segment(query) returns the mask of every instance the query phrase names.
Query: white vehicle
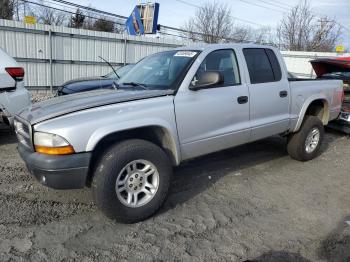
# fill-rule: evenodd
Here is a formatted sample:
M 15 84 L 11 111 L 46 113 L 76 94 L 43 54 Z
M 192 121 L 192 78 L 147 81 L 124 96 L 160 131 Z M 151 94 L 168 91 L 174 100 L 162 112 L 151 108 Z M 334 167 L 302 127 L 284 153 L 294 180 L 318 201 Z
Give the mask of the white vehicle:
M 24 108 L 30 105 L 31 101 L 30 97 L 30 93 L 25 89 L 24 84 L 24 68 L 19 67 L 18 63 L 3 50 L 0 47 L 0 122 L 7 124 L 12 126 L 13 122 L 14 115 L 20 112 Z

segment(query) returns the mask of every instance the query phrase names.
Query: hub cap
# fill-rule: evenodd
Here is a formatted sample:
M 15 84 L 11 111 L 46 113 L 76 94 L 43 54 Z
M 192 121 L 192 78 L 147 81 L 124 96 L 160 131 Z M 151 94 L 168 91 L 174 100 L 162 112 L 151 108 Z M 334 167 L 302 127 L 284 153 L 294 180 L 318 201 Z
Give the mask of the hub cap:
M 118 175 L 116 182 L 116 193 L 118 198 L 125 206 L 134 208 L 142 206 L 146 204 L 153 199 L 158 189 L 159 185 L 159 174 L 155 166 L 150 162 L 146 160 L 136 160 L 129 163 L 122 169 Z
M 320 132 L 318 128 L 313 128 L 306 138 L 305 147 L 307 153 L 312 153 L 317 147 L 319 143 L 320 137 Z

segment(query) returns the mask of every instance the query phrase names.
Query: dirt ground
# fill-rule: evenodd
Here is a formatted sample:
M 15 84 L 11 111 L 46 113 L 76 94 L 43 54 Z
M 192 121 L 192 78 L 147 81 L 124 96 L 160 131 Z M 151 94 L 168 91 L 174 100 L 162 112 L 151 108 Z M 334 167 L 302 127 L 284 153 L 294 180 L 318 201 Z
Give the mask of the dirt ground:
M 144 222 L 130 225 L 118 224 L 104 217 L 92 202 L 89 189 L 65 191 L 57 191 L 43 187 L 30 176 L 17 153 L 15 136 L 8 129 L 0 128 L 0 261 L 133 261 L 137 260 L 152 261 L 350 261 L 350 226 L 345 222 L 350 220 L 350 140 L 345 136 L 335 132 L 328 132 L 322 149 L 323 154 L 313 161 L 302 163 L 290 159 L 286 152 L 284 139 L 275 137 L 193 160 L 176 169 L 171 194 L 162 210 L 152 218 Z

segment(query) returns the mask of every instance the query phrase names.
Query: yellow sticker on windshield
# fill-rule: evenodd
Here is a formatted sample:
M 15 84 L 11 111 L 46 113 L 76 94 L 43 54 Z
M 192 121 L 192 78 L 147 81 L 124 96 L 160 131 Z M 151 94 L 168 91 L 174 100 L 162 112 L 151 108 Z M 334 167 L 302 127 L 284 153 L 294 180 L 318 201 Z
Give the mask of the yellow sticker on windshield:
M 173 56 L 184 57 L 194 57 L 197 53 L 198 52 L 188 51 L 179 51 Z

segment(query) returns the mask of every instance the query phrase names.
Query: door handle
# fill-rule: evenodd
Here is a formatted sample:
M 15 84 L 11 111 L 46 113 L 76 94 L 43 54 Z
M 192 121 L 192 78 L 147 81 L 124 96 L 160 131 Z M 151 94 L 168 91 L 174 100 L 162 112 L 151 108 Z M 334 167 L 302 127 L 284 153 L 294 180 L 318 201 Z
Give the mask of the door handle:
M 288 96 L 288 92 L 286 91 L 280 91 L 279 95 L 280 95 L 281 98 L 287 97 Z
M 248 102 L 248 96 L 241 96 L 237 98 L 237 102 L 240 104 L 244 104 Z

